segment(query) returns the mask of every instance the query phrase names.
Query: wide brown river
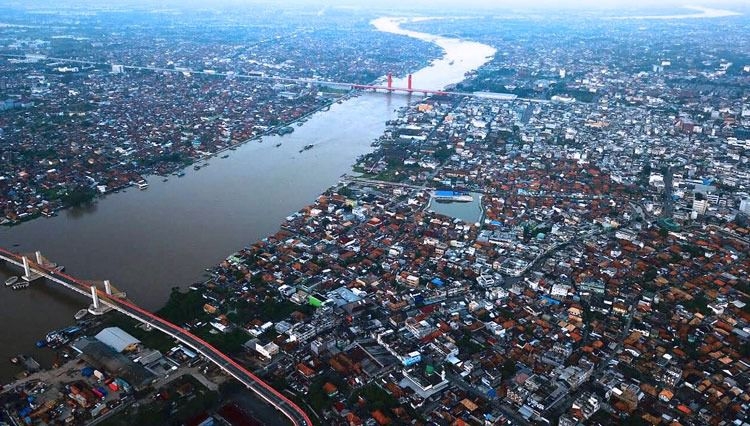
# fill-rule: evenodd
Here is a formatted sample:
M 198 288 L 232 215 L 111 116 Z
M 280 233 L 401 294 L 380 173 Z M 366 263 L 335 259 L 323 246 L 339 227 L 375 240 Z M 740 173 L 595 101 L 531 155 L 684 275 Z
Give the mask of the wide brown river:
M 228 158 L 211 157 L 208 166 L 196 171 L 190 166 L 182 178 L 170 176 L 167 182 L 156 176 L 149 177 L 149 189 L 131 188 L 124 192 L 109 194 L 89 208 L 63 210 L 57 217 L 37 219 L 11 228 L 0 228 L 0 246 L 18 252 L 41 251 L 50 260 L 66 266 L 66 272 L 82 279 L 110 280 L 131 299 L 145 308 L 156 310 L 165 302 L 172 286 L 184 287 L 202 279 L 203 271 L 237 250 L 275 232 L 285 217 L 310 203 L 322 192 L 337 182 L 342 174 L 349 173 L 357 157 L 372 150 L 371 143 L 383 133 L 386 121 L 397 116 L 394 110 L 422 97 L 396 94 L 366 93 L 313 115 L 303 126 L 294 126 L 295 132 L 284 136 L 264 137 L 262 142 L 252 141 L 228 153 Z M 18 370 L 5 359 L 19 353 L 31 354 L 44 365 L 51 362 L 52 351 L 35 349 L 34 343 L 50 330 L 71 325 L 75 311 L 88 305 L 89 300 L 51 283 L 37 282 L 27 289 L 15 291 L 1 287 L 0 308 L 0 382 L 7 382 Z M 378 20 L 373 23 L 381 31 L 396 32 L 439 44 L 445 51 L 445 55 L 414 74 L 414 87 L 436 89 L 461 81 L 465 73 L 483 65 L 495 52 L 493 48 L 477 43 L 401 30 L 393 20 Z M 12 274 L 21 275 L 17 269 L 0 268 L 1 280 Z M 405 87 L 407 83 L 403 79 L 394 81 L 394 86 Z M 299 153 L 308 144 L 315 145 L 312 149 Z

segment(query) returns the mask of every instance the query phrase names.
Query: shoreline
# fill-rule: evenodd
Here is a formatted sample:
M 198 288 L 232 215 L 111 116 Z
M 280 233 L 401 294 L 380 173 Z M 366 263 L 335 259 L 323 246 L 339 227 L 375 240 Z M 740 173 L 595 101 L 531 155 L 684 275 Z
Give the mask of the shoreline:
M 225 147 L 209 155 L 194 159 L 191 163 L 175 170 L 181 170 L 188 167 L 193 164 L 197 164 L 209 158 L 218 156 L 222 153 L 233 148 L 246 144 L 276 131 L 278 128 L 294 124 L 303 120 L 307 119 L 316 113 L 331 107 L 335 103 L 339 100 L 348 101 L 358 96 L 359 91 L 355 90 L 352 90 L 342 95 L 337 96 L 311 111 L 288 123 L 278 125 L 273 128 L 266 131 L 259 135 L 246 139 L 239 143 Z M 450 52 L 446 52 L 443 48 L 443 56 L 428 61 L 421 70 L 430 70 L 429 72 L 438 73 L 433 68 L 435 63 L 442 61 L 446 63 L 450 60 Z M 95 203 L 101 198 L 115 191 L 109 191 L 102 194 L 97 194 L 92 203 Z M 334 181 L 324 189 L 321 193 L 336 187 L 341 183 Z M 484 55 L 475 54 L 478 60 L 483 64 L 489 61 Z M 231 248 L 220 255 L 222 260 L 231 254 L 232 250 Z M 297 206 L 295 212 L 304 207 L 310 203 L 304 202 L 301 205 Z M 167 300 L 161 302 L 160 307 L 157 311 L 167 305 Z M 350 171 L 356 162 L 356 160 L 348 164 Z M 275 225 L 278 230 L 283 221 L 283 216 L 282 220 Z M 216 263 L 209 260 L 207 263 L 211 266 L 216 266 Z M 377 151 L 377 147 L 372 147 L 369 152 Z M 187 287 L 188 282 L 184 282 L 180 287 Z M 24 222 L 19 222 L 12 225 L 5 225 L 10 227 Z M 145 176 L 151 177 L 160 175 L 153 174 Z M 264 237 L 259 237 L 256 241 L 260 240 Z M 454 43 L 460 41 L 456 38 Z M 135 186 L 131 184 L 124 187 Z M 451 48 L 456 49 L 456 45 Z M 199 281 L 204 281 L 200 277 Z M 486 48 L 491 49 L 488 45 Z M 462 69 L 466 67 L 458 67 Z M 384 117 L 383 121 L 387 121 Z

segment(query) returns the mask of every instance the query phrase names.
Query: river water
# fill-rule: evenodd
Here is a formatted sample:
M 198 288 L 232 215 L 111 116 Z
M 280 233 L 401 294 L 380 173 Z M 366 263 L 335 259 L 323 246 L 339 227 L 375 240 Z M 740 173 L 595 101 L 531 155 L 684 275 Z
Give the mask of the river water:
M 81 279 L 110 280 L 132 300 L 148 309 L 155 310 L 164 304 L 172 286 L 186 286 L 202 279 L 204 270 L 239 249 L 275 232 L 285 217 L 313 201 L 322 192 L 337 182 L 341 175 L 350 172 L 356 157 L 372 151 L 371 142 L 382 134 L 387 120 L 395 118 L 397 109 L 421 97 L 401 94 L 365 93 L 314 115 L 293 133 L 283 136 L 264 137 L 262 142 L 252 141 L 228 153 L 228 158 L 213 157 L 208 166 L 196 171 L 189 166 L 184 177 L 170 177 L 165 183 L 157 175 L 149 178 L 149 188 L 141 191 L 135 188 L 105 196 L 89 208 L 64 210 L 52 218 L 41 218 L 10 228 L 0 228 L 0 246 L 23 253 L 39 250 L 50 260 L 66 266 L 66 272 Z M 31 354 L 43 364 L 50 364 L 51 350 L 36 350 L 33 343 L 49 331 L 74 323 L 73 314 L 90 301 L 49 283 L 36 282 L 28 289 L 16 291 L 0 287 L 0 318 L 3 328 L 0 339 L 0 382 L 5 382 L 18 371 L 4 359 L 19 353 Z M 399 27 L 400 19 L 382 18 L 372 22 L 378 30 L 406 35 L 438 44 L 445 50 L 445 56 L 413 74 L 414 88 L 437 89 L 461 81 L 465 73 L 485 64 L 496 50 L 486 45 L 403 30 Z M 17 269 L 0 269 L 2 280 L 13 273 L 21 275 Z M 407 87 L 403 78 L 394 80 L 394 87 Z M 314 144 L 313 149 L 299 152 L 307 144 Z

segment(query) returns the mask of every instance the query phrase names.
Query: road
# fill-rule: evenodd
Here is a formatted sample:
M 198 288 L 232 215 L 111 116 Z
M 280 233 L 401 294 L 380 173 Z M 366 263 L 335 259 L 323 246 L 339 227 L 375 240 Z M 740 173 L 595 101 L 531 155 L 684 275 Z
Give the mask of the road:
M 307 426 L 313 424 L 303 410 L 282 394 L 240 365 L 234 360 L 199 337 L 176 325 L 142 308 L 127 300 L 108 295 L 102 291 L 97 290 L 101 303 L 108 306 L 167 334 L 193 349 L 235 378 L 290 420 L 294 426 Z M 30 261 L 32 270 L 49 280 L 85 296 L 90 296 L 90 286 L 62 272 L 56 272 Z M 18 266 L 22 266 L 21 256 L 0 248 L 0 259 L 7 261 Z

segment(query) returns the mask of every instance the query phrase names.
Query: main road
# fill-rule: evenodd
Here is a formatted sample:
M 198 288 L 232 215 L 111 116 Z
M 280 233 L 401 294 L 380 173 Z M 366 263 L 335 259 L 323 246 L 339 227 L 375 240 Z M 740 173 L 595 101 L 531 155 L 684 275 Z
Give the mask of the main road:
M 286 397 L 225 354 L 199 337 L 180 327 L 148 311 L 125 299 L 110 295 L 97 289 L 97 293 L 101 303 L 114 309 L 142 323 L 146 324 L 167 334 L 184 344 L 192 348 L 239 381 L 290 420 L 294 426 L 307 426 L 312 424 L 306 413 L 298 406 Z M 28 259 L 32 273 L 36 274 L 75 292 L 90 297 L 91 286 L 84 283 L 62 272 L 56 272 L 46 266 L 38 264 Z M 21 255 L 0 248 L 0 259 L 23 268 L 23 261 Z

